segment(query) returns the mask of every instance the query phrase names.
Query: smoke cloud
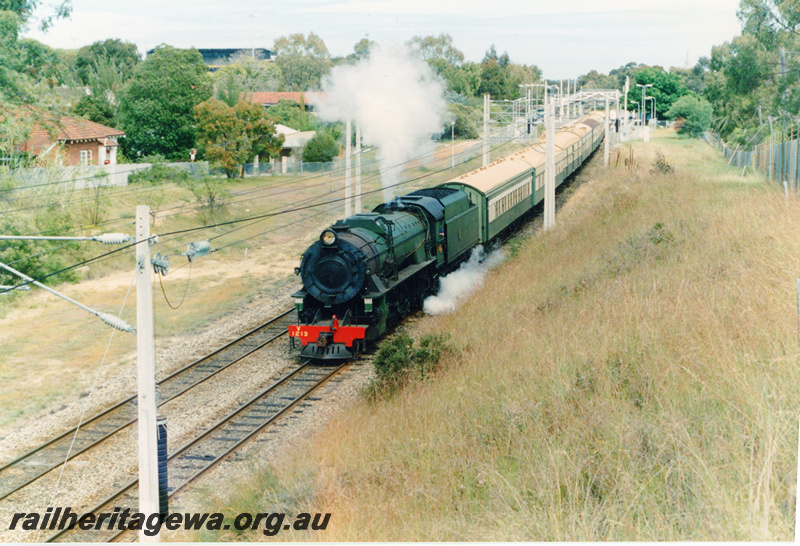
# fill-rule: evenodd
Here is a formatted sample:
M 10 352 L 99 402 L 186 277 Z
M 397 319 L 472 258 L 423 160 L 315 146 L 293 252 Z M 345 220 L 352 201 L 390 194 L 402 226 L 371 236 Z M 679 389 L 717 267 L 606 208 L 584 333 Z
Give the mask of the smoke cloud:
M 461 264 L 459 269 L 440 279 L 440 289 L 437 295 L 426 298 L 423 305 L 424 312 L 431 315 L 439 315 L 454 312 L 459 302 L 472 294 L 482 285 L 487 273 L 506 259 L 504 253 L 501 248 L 491 252 L 487 255 L 481 245 L 474 248 L 468 261 Z
M 377 147 L 384 191 L 384 202 L 390 201 L 394 195 L 392 186 L 398 183 L 403 163 L 433 148 L 432 136 L 441 132 L 446 112 L 446 104 L 443 96 L 445 85 L 426 63 L 412 56 L 407 47 L 398 45 L 387 49 L 373 48 L 369 57 L 354 65 L 336 66 L 322 84 L 328 98 L 319 106 L 319 117 L 326 121 L 341 121 L 352 120 L 361 127 L 363 143 Z

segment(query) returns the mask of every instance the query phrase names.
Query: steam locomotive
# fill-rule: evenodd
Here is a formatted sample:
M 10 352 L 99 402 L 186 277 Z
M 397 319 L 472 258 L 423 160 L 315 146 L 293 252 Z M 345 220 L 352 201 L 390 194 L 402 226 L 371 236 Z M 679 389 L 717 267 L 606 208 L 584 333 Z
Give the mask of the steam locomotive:
M 301 277 L 304 287 L 293 295 L 298 323 L 289 327 L 289 339 L 302 345 L 301 356 L 319 360 L 334 360 L 351 358 L 414 310 L 421 308 L 424 298 L 434 293 L 440 277 L 457 268 L 477 245 L 491 242 L 544 198 L 545 143 L 542 138 L 535 145 L 432 188 L 418 190 L 376 207 L 372 212 L 356 214 L 337 222 L 322 232 L 318 240 L 306 250 L 296 271 Z M 556 186 L 560 184 L 585 161 L 598 146 L 604 134 L 602 113 L 593 113 L 556 131 Z

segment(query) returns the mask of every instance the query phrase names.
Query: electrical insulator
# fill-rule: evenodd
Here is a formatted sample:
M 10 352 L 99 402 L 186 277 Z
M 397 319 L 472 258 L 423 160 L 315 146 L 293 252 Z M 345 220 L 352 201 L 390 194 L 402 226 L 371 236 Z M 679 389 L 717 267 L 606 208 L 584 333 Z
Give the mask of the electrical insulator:
M 130 235 L 119 233 L 109 233 L 91 237 L 91 240 L 103 243 L 104 244 L 121 244 L 131 242 L 134 240 Z
M 107 313 L 101 312 L 97 312 L 97 315 L 102 321 L 116 329 L 127 332 L 134 333 L 136 332 L 135 328 L 126 323 L 123 319 Z
M 182 256 L 187 256 L 187 257 L 191 263 L 195 258 L 200 257 L 206 256 L 211 253 L 210 241 L 203 241 L 202 242 L 190 243 L 186 252 L 182 253 Z
M 154 272 L 161 275 L 166 276 L 168 272 L 169 265 L 169 261 L 168 256 L 164 255 L 163 257 L 160 253 L 157 253 L 154 258 L 151 259 L 151 263 L 154 269 Z

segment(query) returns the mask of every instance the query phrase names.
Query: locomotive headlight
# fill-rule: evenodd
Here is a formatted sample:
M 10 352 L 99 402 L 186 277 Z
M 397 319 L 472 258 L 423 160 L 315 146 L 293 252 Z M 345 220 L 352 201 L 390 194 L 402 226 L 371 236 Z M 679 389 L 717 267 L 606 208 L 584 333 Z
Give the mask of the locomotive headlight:
M 322 233 L 320 238 L 322 243 L 329 246 L 335 243 L 337 238 L 335 232 L 329 229 L 325 229 Z

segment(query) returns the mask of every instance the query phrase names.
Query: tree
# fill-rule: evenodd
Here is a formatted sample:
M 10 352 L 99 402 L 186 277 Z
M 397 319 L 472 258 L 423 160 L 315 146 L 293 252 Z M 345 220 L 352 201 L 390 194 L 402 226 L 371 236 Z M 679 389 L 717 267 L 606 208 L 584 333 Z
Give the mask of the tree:
M 482 116 L 482 113 L 466 105 L 454 103 L 448 104 L 448 116 L 449 120 L 445 123 L 441 136 L 442 140 L 451 138 L 451 134 L 460 139 L 473 139 L 478 138 L 479 134 L 476 128 Z M 455 122 L 451 128 L 451 121 Z
M 198 144 L 203 155 L 213 164 L 223 169 L 229 178 L 235 177 L 238 171 L 243 173 L 243 165 L 254 156 L 264 157 L 278 155 L 284 139 L 275 134 L 274 124 L 261 106 L 246 102 L 239 102 L 232 108 L 221 101 L 211 98 L 195 107 Z
M 116 110 L 108 101 L 101 97 L 94 95 L 84 95 L 72 109 L 73 113 L 88 120 L 108 126 L 113 127 L 117 126 L 115 117 Z
M 367 38 L 363 38 L 353 46 L 354 52 L 348 55 L 344 58 L 338 57 L 332 60 L 332 65 L 337 66 L 341 64 L 355 64 L 360 61 L 369 57 L 370 52 L 377 44 L 376 42 L 372 41 Z
M 773 49 L 785 38 L 786 34 L 796 32 L 800 26 L 800 6 L 796 1 L 776 0 L 741 0 L 739 10 L 737 14 L 743 26 L 743 33 L 754 37 L 768 48 Z
M 688 93 L 679 75 L 666 72 L 660 67 L 642 67 L 634 71 L 628 98 L 629 102 L 641 104 L 642 96 L 642 89 L 634 84 L 646 85 L 651 83 L 652 87 L 647 88 L 645 92 L 646 96 L 656 98 L 656 117 L 663 117 L 675 101 L 682 96 Z
M 135 67 L 131 79 L 120 97 L 119 118 L 120 126 L 126 133 L 126 138 L 122 140 L 123 152 L 130 158 L 160 154 L 172 159 L 184 159 L 189 157 L 189 150 L 195 146 L 194 106 L 208 99 L 212 93 L 211 79 L 200 54 L 196 49 L 178 49 L 165 45 L 160 45 L 141 63 Z
M 322 76 L 329 71 L 331 64 L 330 55 L 324 41 L 317 35 L 312 32 L 306 38 L 300 33 L 278 38 L 274 43 L 273 48 L 277 56 L 275 62 L 280 69 L 283 79 L 283 87 L 290 91 L 320 90 Z
M 6 11 L 15 15 L 20 22 L 20 25 L 29 23 L 31 18 L 41 3 L 41 0 L 0 0 L 0 11 Z M 69 17 L 72 9 L 71 0 L 64 0 L 59 4 L 47 6 L 52 8 L 52 12 L 43 16 L 39 22 L 39 28 L 45 31 L 52 26 L 53 21 L 56 19 Z
M 464 60 L 464 54 L 454 46 L 452 37 L 448 34 L 443 33 L 438 36 L 415 36 L 406 44 L 423 60 L 440 59 L 448 64 L 456 67 L 461 65 Z
M 302 158 L 304 162 L 329 162 L 339 154 L 339 146 L 335 138 L 327 131 L 319 131 L 314 137 L 307 142 L 303 150 Z
M 301 105 L 292 100 L 280 99 L 277 104 L 269 108 L 268 113 L 271 118 L 276 122 L 300 131 L 314 130 L 317 124 L 316 119 L 313 115 L 305 111 Z
M 666 113 L 667 117 L 683 121 L 677 133 L 693 137 L 699 137 L 704 132 L 708 130 L 711 124 L 713 111 L 710 103 L 704 99 L 689 95 L 685 95 L 677 99 Z
M 223 79 L 218 79 L 215 85 L 216 98 L 220 100 L 232 108 L 240 100 L 241 89 L 233 71 L 229 71 Z
M 439 73 L 448 84 L 449 89 L 454 92 L 467 97 L 472 97 L 478 95 L 481 83 L 481 65 L 473 62 L 467 62 L 456 68 L 452 67 Z
M 498 57 L 494 44 L 486 53 L 481 65 L 481 82 L 478 92 L 481 94 L 490 94 L 492 98 L 501 99 L 510 99 L 516 96 L 516 89 L 512 89 L 512 84 L 508 68 L 510 64 L 509 55 L 505 52 Z
M 31 77 L 33 81 L 45 83 L 48 87 L 52 88 L 61 83 L 62 77 L 62 65 L 61 60 L 57 53 L 48 46 L 30 38 L 19 40 L 18 45 L 20 54 L 16 70 Z
M 241 92 L 266 91 L 274 91 L 279 89 L 282 84 L 282 79 L 280 70 L 276 63 L 270 61 L 255 59 L 247 55 L 239 55 L 231 58 L 231 63 L 222 67 L 211 75 L 218 90 L 229 85 L 227 81 L 232 80 L 233 84 Z
M 615 89 L 619 88 L 619 83 L 618 78 L 612 75 L 608 75 L 602 74 L 595 70 L 592 70 L 586 74 L 579 77 L 576 82 L 577 86 L 582 89 Z
M 54 65 L 58 62 L 51 49 L 34 40 L 19 40 L 19 33 L 30 21 L 33 12 L 41 2 L 37 0 L 0 0 L 0 156 L 7 157 L 15 155 L 15 146 L 26 139 L 32 126 L 39 119 L 47 117 L 44 109 L 54 105 L 56 96 L 51 92 L 51 88 L 56 82 Z M 69 0 L 65 1 L 54 7 L 54 12 L 40 20 L 40 27 L 46 30 L 55 18 L 68 16 L 70 9 Z M 19 114 L 24 109 L 24 115 Z M 36 110 L 29 107 L 36 106 Z
M 75 63 L 76 72 L 79 80 L 83 85 L 95 86 L 100 72 L 104 69 L 103 65 L 112 65 L 119 74 L 121 83 L 127 80 L 131 75 L 135 66 L 141 62 L 141 57 L 135 44 L 117 39 L 108 39 L 103 41 L 98 41 L 88 46 L 81 47 L 78 51 Z

